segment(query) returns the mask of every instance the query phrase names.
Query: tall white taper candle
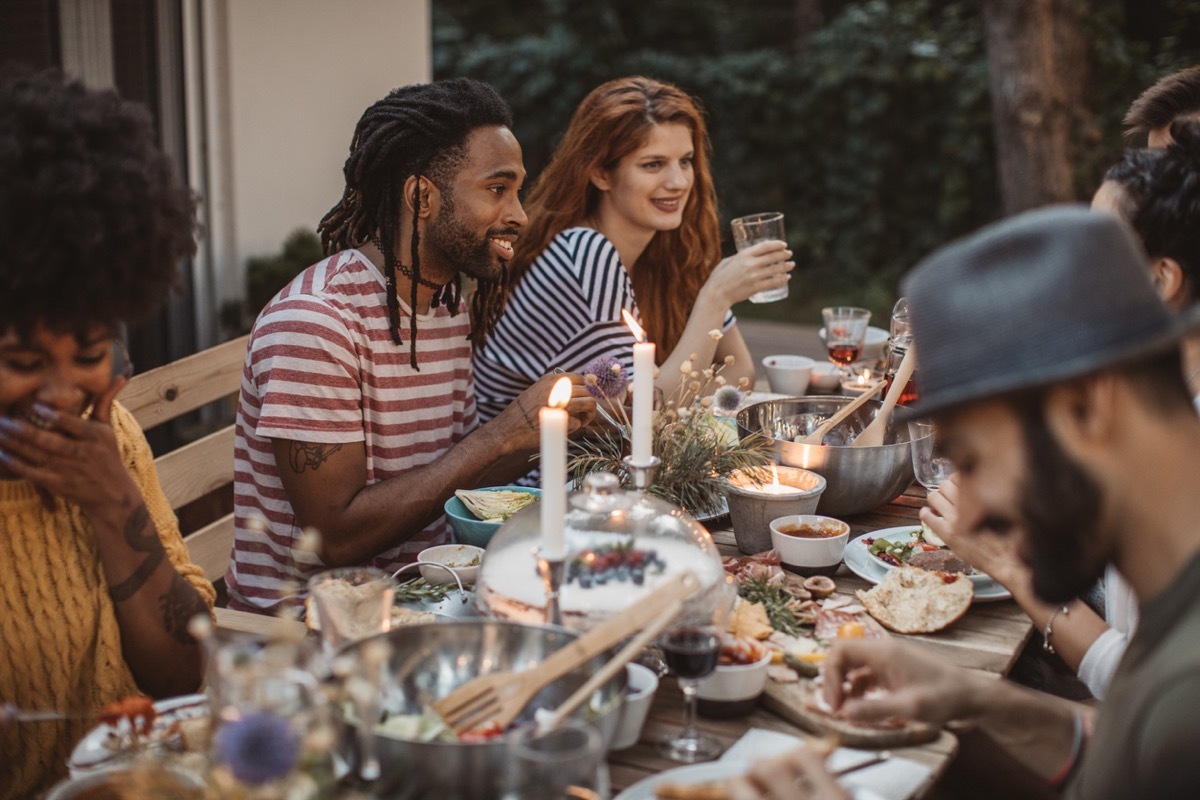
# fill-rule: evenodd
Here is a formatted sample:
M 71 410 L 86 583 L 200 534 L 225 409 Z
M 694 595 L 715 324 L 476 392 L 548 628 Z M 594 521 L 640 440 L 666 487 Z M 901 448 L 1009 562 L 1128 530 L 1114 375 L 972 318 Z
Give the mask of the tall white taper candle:
M 563 378 L 555 383 L 549 398 L 550 405 L 539 411 L 540 445 L 541 500 L 542 556 L 553 561 L 565 557 L 565 543 L 564 538 L 566 495 L 566 470 L 568 415 L 565 407 L 571 396 L 571 382 L 569 378 Z

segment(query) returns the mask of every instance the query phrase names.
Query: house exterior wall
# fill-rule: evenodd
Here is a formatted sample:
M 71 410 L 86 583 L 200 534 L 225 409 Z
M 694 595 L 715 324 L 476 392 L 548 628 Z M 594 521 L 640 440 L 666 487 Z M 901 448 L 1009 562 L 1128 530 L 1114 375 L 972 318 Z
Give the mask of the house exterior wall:
M 245 259 L 277 251 L 286 236 L 300 226 L 314 230 L 324 213 L 340 198 L 343 189 L 342 168 L 356 121 L 367 107 L 394 87 L 432 79 L 430 0 L 236 0 L 224 6 L 225 74 L 214 77 L 226 85 L 223 174 L 227 186 L 211 188 L 224 194 L 229 207 L 223 210 L 229 243 L 218 248 L 218 271 L 216 293 L 223 300 L 241 296 Z

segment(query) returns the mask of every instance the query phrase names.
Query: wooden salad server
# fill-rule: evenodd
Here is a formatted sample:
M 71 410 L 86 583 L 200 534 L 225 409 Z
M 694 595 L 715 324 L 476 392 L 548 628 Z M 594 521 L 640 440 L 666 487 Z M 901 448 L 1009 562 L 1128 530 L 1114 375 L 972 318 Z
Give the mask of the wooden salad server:
M 667 607 L 676 602 L 680 604 L 699 587 L 699 581 L 693 573 L 685 572 L 659 587 L 633 606 L 610 618 L 553 653 L 540 664 L 518 672 L 499 672 L 477 677 L 432 704 L 434 711 L 457 733 L 494 722 L 504 729 L 516 718 L 535 695 L 544 687 L 602 654 L 655 620 Z
M 827 434 L 836 426 L 869 400 L 873 398 L 882 388 L 884 381 L 879 381 L 865 390 L 860 396 L 844 406 L 810 434 L 795 441 L 801 444 L 820 445 Z
M 900 396 L 910 379 L 915 369 L 915 348 L 910 345 L 897 369 L 890 388 L 873 420 L 851 443 L 851 447 L 870 446 L 879 446 L 883 444 L 885 432 L 893 410 Z

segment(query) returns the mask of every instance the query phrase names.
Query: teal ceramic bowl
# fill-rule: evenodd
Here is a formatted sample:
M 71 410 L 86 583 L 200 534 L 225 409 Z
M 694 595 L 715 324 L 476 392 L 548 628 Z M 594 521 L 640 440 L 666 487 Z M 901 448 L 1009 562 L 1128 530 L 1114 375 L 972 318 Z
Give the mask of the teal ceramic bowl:
M 485 548 L 492 537 L 503 523 L 480 520 L 469 511 L 458 497 L 452 495 L 444 505 L 444 512 L 454 531 L 458 544 L 467 544 Z M 482 488 L 481 491 L 490 491 L 511 490 L 531 493 L 540 498 L 541 493 L 539 488 L 514 485 Z

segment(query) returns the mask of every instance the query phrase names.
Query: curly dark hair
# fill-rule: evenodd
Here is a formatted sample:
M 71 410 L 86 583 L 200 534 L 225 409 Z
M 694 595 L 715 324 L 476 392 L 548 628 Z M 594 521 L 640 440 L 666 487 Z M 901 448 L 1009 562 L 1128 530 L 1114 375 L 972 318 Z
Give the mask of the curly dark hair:
M 54 72 L 11 71 L 0 77 L 0 321 L 25 335 L 39 322 L 57 331 L 83 331 L 94 326 L 143 321 L 160 307 L 178 279 L 179 261 L 195 252 L 195 198 L 180 180 L 172 162 L 158 147 L 151 118 L 144 106 L 124 100 L 111 90 L 91 90 Z
M 1148 255 L 1152 258 L 1170 257 L 1180 264 L 1186 283 L 1185 290 L 1193 303 L 1200 299 L 1200 123 L 1179 119 L 1170 126 L 1173 143 L 1164 149 L 1136 149 L 1126 151 L 1118 162 L 1103 177 L 1121 187 L 1117 199 L 1120 214 L 1138 234 Z
M 388 311 L 393 341 L 401 345 L 399 305 L 392 273 L 399 261 L 393 251 L 404 202 L 403 189 L 408 177 L 426 177 L 444 193 L 450 194 L 452 177 L 465 158 L 467 140 L 475 129 L 492 126 L 512 127 L 511 110 L 490 85 L 472 79 L 458 78 L 397 88 L 367 109 L 357 124 L 344 168 L 345 188 L 343 196 L 317 226 L 327 254 L 373 241 L 380 249 L 386 262 Z M 492 329 L 503 309 L 507 288 L 507 271 L 496 281 L 479 281 L 472 303 L 470 340 L 478 345 Z M 413 281 L 409 307 L 416 308 L 417 283 L 422 282 L 419 259 L 418 216 L 413 214 L 410 257 Z M 433 305 L 441 303 L 457 314 L 461 288 L 459 275 L 434 296 Z M 417 318 L 409 316 L 410 364 L 418 370 L 415 346 Z

